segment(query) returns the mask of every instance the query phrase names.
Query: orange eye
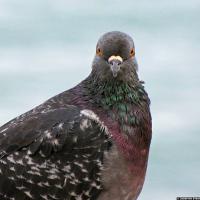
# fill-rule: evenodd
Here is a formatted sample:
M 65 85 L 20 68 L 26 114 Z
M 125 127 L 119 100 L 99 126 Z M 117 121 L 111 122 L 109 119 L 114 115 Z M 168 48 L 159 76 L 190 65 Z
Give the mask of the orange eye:
M 102 52 L 100 48 L 97 48 L 96 50 L 96 54 L 100 56 L 102 56 Z
M 135 55 L 135 51 L 133 47 L 130 52 L 130 56 L 133 57 Z

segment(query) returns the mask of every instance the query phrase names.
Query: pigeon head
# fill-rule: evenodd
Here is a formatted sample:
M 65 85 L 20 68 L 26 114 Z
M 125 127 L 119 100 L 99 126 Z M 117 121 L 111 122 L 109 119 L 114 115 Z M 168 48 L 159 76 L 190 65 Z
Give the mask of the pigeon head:
M 96 46 L 96 54 L 93 63 L 93 67 L 92 72 L 99 78 L 104 81 L 109 80 L 118 80 L 127 82 L 134 78 L 138 74 L 136 73 L 137 69 L 137 63 L 135 57 L 135 50 L 134 43 L 131 37 L 125 33 L 117 31 L 116 31 L 106 33 L 102 36 L 101 36 Z

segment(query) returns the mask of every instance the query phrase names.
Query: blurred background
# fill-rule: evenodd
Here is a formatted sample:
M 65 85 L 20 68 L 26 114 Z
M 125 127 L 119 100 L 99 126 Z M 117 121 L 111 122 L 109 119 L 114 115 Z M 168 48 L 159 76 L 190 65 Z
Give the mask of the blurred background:
M 108 1 L 104 0 L 75 0 L 71 1 L 61 0 L 56 1 L 52 0 L 35 1 L 19 0 L 0 0 L 0 125 L 41 103 L 51 97 L 77 84 L 90 73 L 92 60 L 95 53 L 96 42 L 103 33 L 113 30 L 118 30 L 128 33 L 134 38 L 136 49 L 136 54 L 139 65 L 139 77 L 146 82 L 146 87 L 152 102 L 151 106 L 153 121 L 153 137 L 145 186 L 138 200 L 149 200 L 153 199 L 174 200 L 178 196 L 200 196 L 200 130 L 199 126 L 200 118 L 200 54 L 200 0 L 170 0 L 166 1 L 156 0 L 147 1 L 143 0 L 112 0 Z

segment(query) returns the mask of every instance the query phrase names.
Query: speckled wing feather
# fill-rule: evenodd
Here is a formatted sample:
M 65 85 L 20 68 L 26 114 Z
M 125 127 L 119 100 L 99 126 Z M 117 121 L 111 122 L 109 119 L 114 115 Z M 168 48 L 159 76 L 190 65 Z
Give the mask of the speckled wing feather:
M 12 199 L 16 200 L 35 199 L 44 199 L 77 200 L 96 199 L 102 189 L 100 178 L 103 159 L 103 153 L 109 149 L 110 142 L 106 132 L 98 122 L 98 120 L 91 118 L 80 111 L 80 109 L 74 106 L 65 106 L 65 108 L 56 109 L 41 113 L 36 113 L 32 112 L 28 114 L 24 118 L 19 121 L 18 119 L 14 120 L 0 128 L 0 199 Z

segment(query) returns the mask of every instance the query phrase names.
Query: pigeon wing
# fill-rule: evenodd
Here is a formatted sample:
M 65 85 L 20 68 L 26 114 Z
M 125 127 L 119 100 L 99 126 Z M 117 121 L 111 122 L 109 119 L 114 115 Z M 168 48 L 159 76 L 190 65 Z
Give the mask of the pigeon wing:
M 95 199 L 102 190 L 102 187 L 100 178 L 102 167 L 104 152 L 109 150 L 111 144 L 106 130 L 99 121 L 97 117 L 91 117 L 89 112 L 84 113 L 78 107 L 72 106 L 66 106 L 66 107 L 47 111 L 42 113 L 30 114 L 20 120 L 13 120 L 0 128 L 0 197 L 5 199 L 14 197 L 14 199 L 78 199 Z

